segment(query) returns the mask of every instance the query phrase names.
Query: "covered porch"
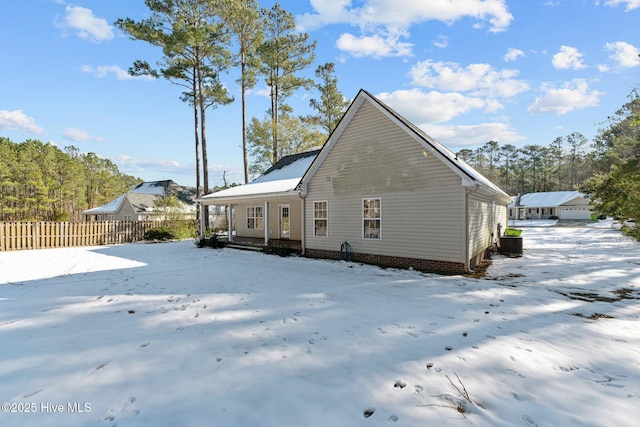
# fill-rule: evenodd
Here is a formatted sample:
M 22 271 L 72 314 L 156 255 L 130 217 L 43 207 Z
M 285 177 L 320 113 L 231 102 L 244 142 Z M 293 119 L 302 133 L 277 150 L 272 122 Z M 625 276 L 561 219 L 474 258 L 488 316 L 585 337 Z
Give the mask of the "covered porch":
M 235 236 L 230 242 L 227 236 L 222 236 L 218 239 L 227 247 L 235 249 L 240 249 L 261 251 L 265 251 L 281 249 L 289 249 L 293 252 L 300 254 L 302 250 L 302 244 L 301 240 L 279 239 L 271 239 L 267 242 L 262 238 Z

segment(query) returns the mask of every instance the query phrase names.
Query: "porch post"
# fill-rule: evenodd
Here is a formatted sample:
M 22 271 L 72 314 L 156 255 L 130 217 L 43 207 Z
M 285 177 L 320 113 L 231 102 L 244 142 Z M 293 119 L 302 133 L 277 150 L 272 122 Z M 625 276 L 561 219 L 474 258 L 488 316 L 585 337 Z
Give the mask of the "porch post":
M 269 202 L 265 200 L 264 211 L 264 238 L 264 242 L 265 246 L 267 246 L 269 242 Z
M 205 209 L 204 205 L 201 203 L 199 204 L 200 214 L 200 237 L 204 238 L 206 230 L 205 229 L 205 221 L 204 217 L 205 213 Z
M 233 211 L 232 206 L 234 205 L 228 204 L 227 206 L 227 210 L 228 230 L 228 242 L 233 242 Z
M 306 220 L 305 215 L 305 199 L 301 197 L 301 254 L 304 255 L 305 253 L 305 224 Z

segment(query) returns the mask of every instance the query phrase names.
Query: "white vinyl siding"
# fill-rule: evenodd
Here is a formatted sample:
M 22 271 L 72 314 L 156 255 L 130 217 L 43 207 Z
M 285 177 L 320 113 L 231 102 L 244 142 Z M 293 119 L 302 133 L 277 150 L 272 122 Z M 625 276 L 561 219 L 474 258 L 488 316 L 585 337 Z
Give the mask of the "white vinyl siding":
M 265 215 L 264 208 L 265 200 L 263 199 L 249 201 L 234 204 L 235 208 L 235 231 L 237 236 L 260 238 L 264 238 L 265 234 L 264 226 L 268 226 L 268 235 L 270 239 L 279 239 L 279 205 L 290 204 L 290 240 L 301 240 L 301 198 L 297 195 L 294 196 L 287 196 L 270 198 L 268 206 L 268 219 L 269 223 L 264 225 L 261 229 L 249 229 L 247 226 L 247 207 L 261 207 Z
M 328 201 L 315 201 L 313 211 L 313 218 L 314 236 L 319 237 L 328 237 Z
M 468 227 L 469 243 L 468 250 L 470 259 L 479 254 L 498 240 L 498 223 L 500 226 L 500 231 L 504 232 L 508 222 L 507 215 L 507 207 L 492 201 L 489 195 L 473 192 L 468 197 Z
M 308 184 L 308 200 L 328 200 L 331 210 L 331 229 L 328 238 L 314 237 L 312 220 L 306 222 L 307 231 L 306 248 L 339 252 L 341 243 L 350 242 L 353 252 L 456 262 L 464 262 L 465 248 L 465 191 L 461 184 L 461 178 L 432 154 L 426 153 L 424 147 L 372 105 L 364 102 Z M 370 196 L 382 198 L 381 217 L 383 221 L 383 240 L 362 239 L 362 199 Z M 306 203 L 306 218 L 313 218 L 313 203 Z

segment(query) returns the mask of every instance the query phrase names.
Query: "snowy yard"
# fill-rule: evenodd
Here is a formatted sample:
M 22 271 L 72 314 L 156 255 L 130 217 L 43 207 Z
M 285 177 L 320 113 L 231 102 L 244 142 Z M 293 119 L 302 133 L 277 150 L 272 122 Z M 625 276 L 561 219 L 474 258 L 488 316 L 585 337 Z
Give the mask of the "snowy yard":
M 449 277 L 330 261 L 280 257 L 233 250 L 196 249 L 192 241 L 0 253 L 0 397 L 2 426 L 333 426 L 636 426 L 640 417 L 640 244 L 603 225 L 599 227 L 545 227 L 524 229 L 524 257 L 513 259 L 496 256 L 486 278 Z

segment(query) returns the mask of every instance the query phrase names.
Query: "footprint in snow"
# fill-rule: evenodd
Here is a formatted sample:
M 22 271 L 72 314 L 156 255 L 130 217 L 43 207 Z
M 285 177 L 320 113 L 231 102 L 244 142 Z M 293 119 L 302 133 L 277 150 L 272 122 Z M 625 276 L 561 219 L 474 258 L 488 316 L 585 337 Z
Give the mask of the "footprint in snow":
M 407 385 L 407 383 L 401 380 L 397 380 L 394 384 L 394 388 L 401 389 L 405 388 Z
M 364 410 L 363 413 L 364 418 L 368 418 L 372 416 L 375 413 L 376 409 L 377 408 L 372 407 Z
M 525 378 L 527 377 L 523 375 L 514 370 L 511 369 L 507 369 L 505 370 L 513 375 L 517 376 L 521 378 Z
M 119 404 L 109 409 L 107 416 L 102 421 L 112 422 L 118 417 L 132 418 L 140 413 L 140 410 L 135 408 L 136 397 L 129 397 L 123 404 Z
M 389 417 L 387 421 L 390 422 L 396 422 L 400 419 L 399 418 L 398 416 L 394 414 L 394 415 L 389 416 Z
M 522 417 L 526 425 L 532 427 L 538 427 L 538 425 L 533 419 L 533 418 L 527 415 L 523 415 L 523 417 Z
M 93 369 L 88 372 L 88 374 L 91 374 L 103 368 L 109 364 L 111 362 L 109 361 L 102 363 L 97 366 Z
M 423 392 L 423 387 L 420 385 L 414 385 L 413 390 L 413 394 L 419 394 Z
M 34 391 L 23 395 L 22 398 L 25 399 L 29 398 L 43 391 L 45 389 L 39 389 Z
M 519 401 L 524 401 L 525 399 L 521 396 L 518 394 L 514 392 L 509 392 L 509 395 L 515 399 Z

